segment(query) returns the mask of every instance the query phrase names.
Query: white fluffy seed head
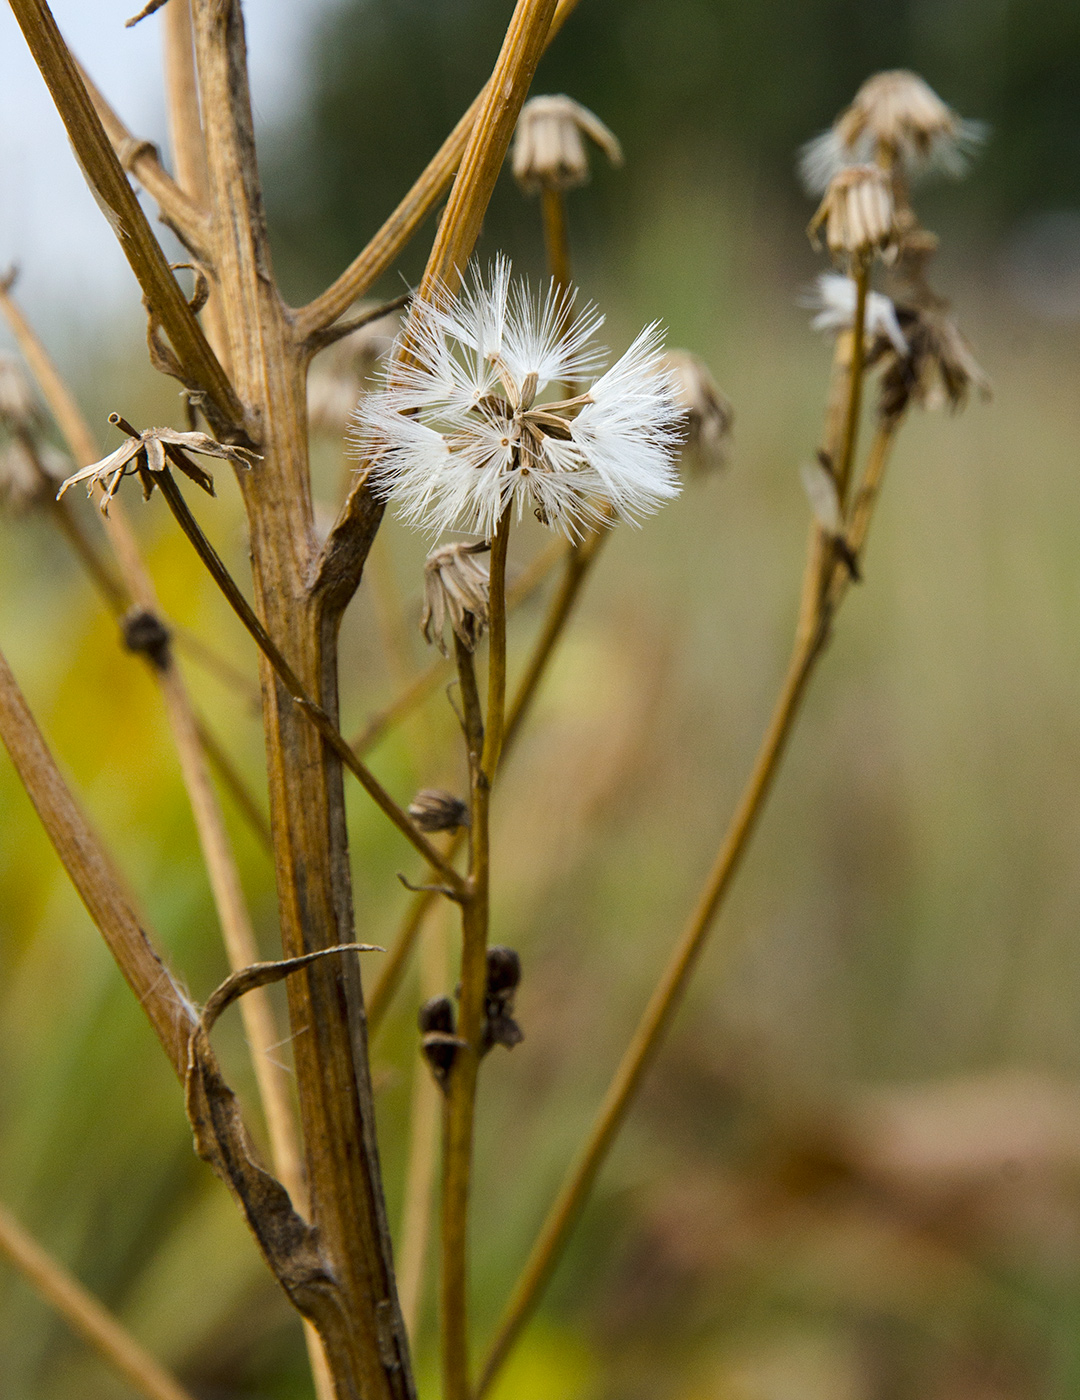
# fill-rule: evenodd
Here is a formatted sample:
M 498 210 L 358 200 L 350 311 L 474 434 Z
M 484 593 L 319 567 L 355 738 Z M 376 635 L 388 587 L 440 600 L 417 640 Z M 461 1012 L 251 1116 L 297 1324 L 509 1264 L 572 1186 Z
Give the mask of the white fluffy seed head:
M 604 352 L 592 342 L 604 319 L 593 307 L 576 308 L 573 297 L 554 288 L 535 295 L 524 281 L 511 282 L 509 261 L 499 257 L 484 278 L 474 269 L 461 294 L 414 305 L 380 391 L 363 396 L 354 416 L 353 441 L 368 467 L 375 492 L 395 501 L 406 522 L 435 533 L 457 528 L 490 537 L 505 510 L 513 504 L 520 516 L 528 503 L 542 522 L 572 538 L 614 519 L 637 521 L 679 492 L 674 462 L 680 440 L 680 414 L 670 377 L 662 365 L 662 335 L 655 324 L 645 328 L 623 356 L 591 383 L 601 366 Z M 565 398 L 562 385 L 585 389 Z
M 816 280 L 812 288 L 800 299 L 800 303 L 816 313 L 811 322 L 812 329 L 830 332 L 852 328 L 857 304 L 857 290 L 855 282 L 851 278 L 839 273 L 823 273 Z M 866 338 L 871 341 L 876 339 L 887 340 L 899 355 L 908 354 L 908 346 L 899 322 L 894 304 L 888 296 L 871 290 L 867 295 L 864 326 Z

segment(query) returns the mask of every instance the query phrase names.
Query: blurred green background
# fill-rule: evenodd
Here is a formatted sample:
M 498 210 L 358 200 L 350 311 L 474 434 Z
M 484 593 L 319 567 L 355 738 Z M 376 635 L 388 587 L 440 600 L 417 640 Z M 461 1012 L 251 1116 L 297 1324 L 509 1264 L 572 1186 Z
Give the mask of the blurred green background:
M 993 134 L 968 180 L 919 189 L 917 208 L 944 239 L 936 276 L 995 382 L 995 400 L 956 417 L 916 414 L 903 431 L 866 562 L 810 696 L 766 816 L 681 1015 L 544 1305 L 498 1395 L 506 1400 L 1066 1400 L 1080 1389 L 1080 568 L 1080 402 L 1080 10 L 1063 0 L 733 4 L 731 0 L 583 0 L 535 84 L 588 103 L 624 140 L 628 164 L 569 198 L 575 261 L 585 292 L 605 308 L 613 349 L 654 316 L 709 363 L 737 413 L 732 465 L 608 546 L 507 775 L 497 808 L 496 938 L 522 952 L 521 1047 L 484 1066 L 474 1238 L 477 1343 L 485 1339 L 708 865 L 765 725 L 790 645 L 808 519 L 797 470 L 816 445 L 830 356 L 795 299 L 820 266 L 802 232 L 812 209 L 792 175 L 794 149 L 828 123 L 876 67 L 915 66 L 963 115 L 989 120 Z M 0 1198 L 205 1399 L 306 1396 L 301 1336 L 224 1192 L 193 1156 L 178 1089 L 4 759 L 0 770 Z M 196 998 L 226 972 L 213 910 L 157 694 L 46 519 L 0 521 L 0 639 L 45 730 Z M 308 53 L 308 94 L 299 117 L 262 133 L 275 252 L 286 293 L 299 301 L 336 274 L 407 188 L 489 71 L 510 6 L 485 0 L 363 0 L 322 14 Z M 361 725 L 427 657 L 416 630 L 424 540 L 391 521 L 343 633 L 345 732 Z M 0 1264 L 1 1400 L 120 1400 L 131 1393 Z M 174 387 L 145 368 L 129 307 L 112 323 L 50 332 L 95 425 L 114 407 L 136 421 L 181 423 Z M 168 613 L 255 672 L 254 652 L 164 513 L 129 497 Z M 414 974 L 373 1049 L 391 1219 L 398 1222 L 416 1052 Z M 354 792 L 351 814 L 360 937 L 385 942 L 404 907 L 409 852 Z M 374 766 L 395 793 L 462 781 L 449 706 L 441 693 L 376 751 Z M 259 720 L 237 695 L 192 666 L 190 685 L 254 787 L 263 792 Z M 480 246 L 541 271 L 537 208 L 502 180 Z M 225 798 L 264 951 L 277 948 L 271 866 Z M 196 507 L 219 548 L 246 579 L 246 540 L 235 486 L 218 472 L 219 499 Z M 340 440 L 316 442 L 317 494 L 330 511 L 343 482 Z M 216 1034 L 229 1073 L 250 1101 L 251 1079 L 234 1013 Z M 427 1290 L 417 1368 L 433 1395 L 434 1299 Z M 542 615 L 542 597 L 514 620 L 513 658 L 520 664 Z M 380 289 L 392 293 L 422 266 L 430 226 Z M 513 542 L 519 568 L 543 542 L 531 524 Z

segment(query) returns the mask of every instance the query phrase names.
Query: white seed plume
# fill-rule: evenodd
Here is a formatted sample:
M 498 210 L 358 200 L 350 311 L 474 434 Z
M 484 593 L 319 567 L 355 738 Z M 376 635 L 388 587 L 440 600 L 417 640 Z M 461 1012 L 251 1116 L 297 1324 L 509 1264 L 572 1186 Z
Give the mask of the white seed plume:
M 591 343 L 603 319 L 591 306 L 575 313 L 572 298 L 552 286 L 545 295 L 534 295 L 524 281 L 511 282 L 509 261 L 498 258 L 486 279 L 474 271 L 461 295 L 414 305 L 402 334 L 403 350 L 387 370 L 385 389 L 362 397 L 354 418 L 354 442 L 369 466 L 374 491 L 396 502 L 405 521 L 435 533 L 458 527 L 490 538 L 505 510 L 515 503 L 519 517 L 529 502 L 540 520 L 573 539 L 616 518 L 634 522 L 679 493 L 674 461 L 680 440 L 680 415 L 671 381 L 662 366 L 662 336 L 656 323 L 645 328 L 624 355 L 585 391 L 568 398 L 540 401 L 545 392 L 567 383 L 584 385 L 599 369 L 603 352 Z
M 835 331 L 853 328 L 857 299 L 856 282 L 840 273 L 823 273 L 817 278 L 813 287 L 800 300 L 800 304 L 816 312 L 811 322 L 812 330 Z M 908 344 L 899 323 L 895 307 L 890 298 L 880 293 L 871 291 L 867 293 L 864 329 L 866 338 L 871 341 L 877 339 L 888 340 L 899 355 L 908 355 Z
M 985 124 L 960 118 L 917 74 L 897 69 L 874 75 L 863 84 L 850 106 L 839 115 L 832 127 L 802 147 L 799 166 L 804 185 L 810 193 L 822 193 L 837 173 L 848 165 L 875 161 L 900 170 L 909 180 L 934 171 L 957 178 L 964 174 L 976 149 L 986 138 Z

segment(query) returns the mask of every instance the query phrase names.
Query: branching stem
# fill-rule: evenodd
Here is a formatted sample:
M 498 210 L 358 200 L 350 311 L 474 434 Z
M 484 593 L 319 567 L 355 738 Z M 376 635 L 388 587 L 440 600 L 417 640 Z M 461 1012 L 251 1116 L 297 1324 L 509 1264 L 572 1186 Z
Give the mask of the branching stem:
M 587 1139 L 553 1203 L 501 1319 L 477 1387 L 476 1400 L 487 1393 L 536 1306 L 586 1202 L 592 1186 L 678 1006 L 722 902 L 756 826 L 793 727 L 811 675 L 829 637 L 832 619 L 852 580 L 847 569 L 834 562 L 825 589 L 819 594 L 814 626 L 799 631 L 781 689 L 748 780 L 703 889 L 612 1080 Z M 849 531 L 849 544 L 854 554 L 861 554 L 889 452 L 899 425 L 899 418 L 881 424 L 873 442 Z M 806 586 L 818 587 L 808 573 Z

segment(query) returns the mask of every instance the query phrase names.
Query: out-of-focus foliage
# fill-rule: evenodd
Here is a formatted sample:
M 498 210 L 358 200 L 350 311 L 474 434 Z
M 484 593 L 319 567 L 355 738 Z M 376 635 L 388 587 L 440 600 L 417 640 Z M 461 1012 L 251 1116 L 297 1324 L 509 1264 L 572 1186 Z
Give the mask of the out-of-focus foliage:
M 974 222 L 991 235 L 1032 210 L 1080 206 L 1080 9 L 1068 0 L 894 0 L 593 0 L 584 0 L 540 66 L 535 91 L 567 93 L 592 108 L 620 134 L 637 186 L 672 168 L 691 180 L 793 192 L 792 163 L 797 146 L 830 123 L 866 75 L 880 68 L 913 67 L 961 113 L 990 123 L 992 139 L 968 182 L 935 201 L 954 225 Z M 313 83 L 301 126 L 278 134 L 269 193 L 283 262 L 300 296 L 342 268 L 406 190 L 489 73 L 510 6 L 482 0 L 347 0 L 327 13 L 312 52 Z M 586 239 L 616 248 L 629 213 L 625 179 L 600 172 L 592 209 L 584 215 Z M 502 190 L 487 217 L 492 248 L 535 236 L 526 211 Z

